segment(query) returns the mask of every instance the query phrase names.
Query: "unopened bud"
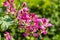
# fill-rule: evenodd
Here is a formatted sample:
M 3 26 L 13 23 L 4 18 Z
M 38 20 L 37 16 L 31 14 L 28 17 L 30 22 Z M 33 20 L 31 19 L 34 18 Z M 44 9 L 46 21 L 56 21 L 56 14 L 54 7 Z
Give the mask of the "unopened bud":
M 25 7 L 27 5 L 25 1 L 22 5 L 22 7 Z

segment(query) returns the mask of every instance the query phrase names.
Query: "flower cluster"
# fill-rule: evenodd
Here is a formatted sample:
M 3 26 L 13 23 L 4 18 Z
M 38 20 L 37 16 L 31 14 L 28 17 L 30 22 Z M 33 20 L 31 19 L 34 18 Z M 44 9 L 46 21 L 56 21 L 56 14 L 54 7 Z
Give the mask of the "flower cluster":
M 14 14 L 14 13 L 16 9 L 14 7 L 14 0 L 8 0 L 4 2 L 3 5 L 4 7 L 5 5 L 7 14 L 10 12 L 10 13 Z
M 6 40 L 12 40 L 12 36 L 7 32 L 5 32 L 5 34 Z
M 31 35 L 37 37 L 35 36 L 39 36 L 39 32 L 41 35 L 43 33 L 45 36 L 47 33 L 46 28 L 50 26 L 51 26 L 53 25 L 49 23 L 49 19 L 43 18 L 39 18 L 38 15 L 33 14 L 35 13 L 29 13 L 28 10 L 30 10 L 26 7 L 26 3 L 24 2 L 22 6 L 22 8 L 23 9 L 19 10 L 17 18 L 19 20 L 20 28 L 20 29 L 24 29 L 25 30 L 23 35 L 26 36 L 30 36 Z
M 22 34 L 26 37 L 27 36 L 32 36 L 37 37 L 41 34 L 42 34 L 46 35 L 47 33 L 46 28 L 50 26 L 52 26 L 52 24 L 48 22 L 51 20 L 44 18 L 39 18 L 38 15 L 34 14 L 35 13 L 30 13 L 28 12 L 29 10 L 25 1 L 22 6 L 22 9 L 17 12 L 17 19 L 20 26 L 19 27 L 20 31 L 22 29 L 24 29 L 24 34 Z M 14 0 L 8 0 L 6 1 L 5 1 L 3 5 L 6 7 L 7 12 L 12 12 L 13 15 L 15 12 L 14 4 Z M 11 40 L 12 36 L 7 32 L 6 33 L 6 40 Z

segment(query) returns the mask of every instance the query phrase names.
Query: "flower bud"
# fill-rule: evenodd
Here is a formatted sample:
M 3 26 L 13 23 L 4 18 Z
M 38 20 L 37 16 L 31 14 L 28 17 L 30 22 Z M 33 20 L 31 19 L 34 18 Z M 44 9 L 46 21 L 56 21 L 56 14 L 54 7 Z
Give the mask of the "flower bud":
M 28 6 L 27 5 L 25 1 L 22 5 L 22 7 Z

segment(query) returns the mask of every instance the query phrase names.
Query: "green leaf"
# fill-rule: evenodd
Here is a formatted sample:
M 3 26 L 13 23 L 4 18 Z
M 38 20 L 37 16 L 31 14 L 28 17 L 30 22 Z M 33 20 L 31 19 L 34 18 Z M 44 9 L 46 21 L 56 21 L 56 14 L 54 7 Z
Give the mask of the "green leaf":
M 0 0 L 0 7 L 3 6 L 3 2 L 6 0 Z
M 34 40 L 34 37 L 32 35 L 31 40 Z
M 20 33 L 23 33 L 25 30 L 24 29 L 20 29 Z
M 13 37 L 12 40 L 15 40 Z
M 27 35 L 26 39 L 30 39 L 29 35 L 28 37 Z
M 44 40 L 51 40 L 47 37 L 45 37 Z
M 0 17 L 0 23 L 2 32 L 3 31 L 7 29 L 8 29 L 9 26 L 13 24 L 13 22 L 11 18 L 7 15 L 3 16 L 5 17 Z
M 6 9 L 7 8 L 3 6 L 1 7 L 0 8 L 0 13 L 4 13 Z
M 53 37 L 53 40 L 60 40 L 60 34 L 56 35 Z

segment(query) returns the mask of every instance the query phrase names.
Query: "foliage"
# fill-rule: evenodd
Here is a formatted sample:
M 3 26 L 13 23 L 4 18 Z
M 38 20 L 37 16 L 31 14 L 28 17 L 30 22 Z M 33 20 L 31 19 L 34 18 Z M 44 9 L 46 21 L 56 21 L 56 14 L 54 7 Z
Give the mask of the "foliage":
M 2 31 L 8 29 L 9 26 L 13 24 L 13 22 L 9 16 L 7 15 L 3 16 L 5 17 L 0 17 L 0 23 L 1 27 L 0 31 Z
M 59 38 L 60 36 L 60 31 L 59 33 L 60 29 L 60 24 L 59 26 L 60 22 L 60 11 L 59 13 L 60 9 L 60 0 L 37 0 L 39 1 L 35 0 L 15 0 L 15 2 L 14 2 L 17 8 L 17 11 L 21 9 L 21 6 L 23 2 L 26 2 L 30 12 L 34 12 L 34 13 L 39 15 L 40 19 L 41 18 L 45 17 L 50 19 L 52 24 L 54 25 L 54 26 L 47 29 L 48 33 L 45 37 L 45 35 L 43 35 L 43 40 L 60 40 Z M 20 36 L 24 34 L 22 34 L 23 30 L 17 30 L 18 28 L 16 27 L 20 25 L 17 25 L 18 22 L 17 21 L 11 26 L 8 25 L 8 29 L 6 31 L 9 30 L 7 31 L 10 32 L 12 36 L 15 36 L 13 37 L 17 40 L 25 40 L 26 39 L 26 40 L 29 39 L 29 37 L 27 37 L 27 39 L 25 38 L 23 37 L 25 36 Z M 2 13 L 6 11 L 3 11 L 3 7 L 1 10 L 1 7 L 4 5 L 2 5 L 5 0 L 3 1 L 4 0 L 0 0 L 0 11 L 1 18 L 7 14 L 4 13 Z M 4 36 L 2 35 L 5 31 L 3 31 L 1 29 L 1 27 L 0 30 L 1 31 L 3 32 L 1 32 L 1 36 Z M 8 22 L 10 23 L 12 21 L 14 21 L 12 20 L 10 21 Z M 2 40 L 5 38 L 1 37 Z M 6 20 L 5 22 L 8 24 Z M 4 8 L 4 10 L 5 10 L 5 9 Z M 13 17 L 13 16 L 12 15 L 12 17 Z M 12 18 L 11 17 L 11 19 L 12 19 Z M 4 20 L 3 19 L 3 21 L 4 21 Z M 1 22 L 0 21 L 0 23 L 1 23 Z M 4 25 L 5 25 L 5 24 L 4 23 Z M 4 28 L 3 27 L 3 29 L 4 29 Z M 20 31 L 20 32 L 19 33 L 19 31 Z M 17 39 L 17 37 L 18 37 L 18 38 Z M 33 39 L 33 38 L 32 37 L 32 39 Z M 38 37 L 38 39 L 39 39 L 39 38 Z

